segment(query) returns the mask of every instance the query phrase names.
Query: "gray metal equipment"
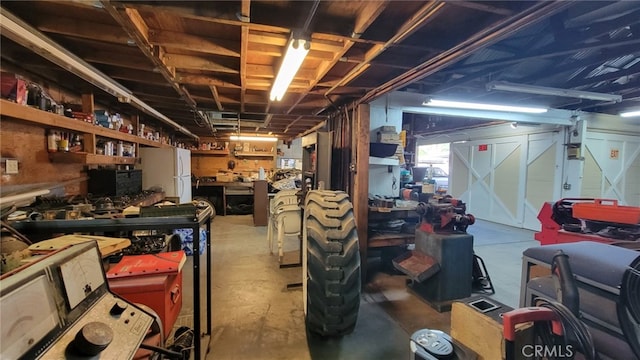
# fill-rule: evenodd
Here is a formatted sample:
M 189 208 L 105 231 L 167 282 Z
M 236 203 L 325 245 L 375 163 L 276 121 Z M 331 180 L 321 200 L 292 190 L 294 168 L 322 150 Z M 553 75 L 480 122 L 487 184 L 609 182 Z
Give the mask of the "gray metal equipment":
M 410 282 L 407 286 L 438 311 L 449 311 L 453 300 L 469 297 L 472 293 L 474 281 L 474 267 L 478 267 L 474 262 L 479 260 L 473 253 L 473 236 L 465 232 L 467 227 L 476 221 L 472 214 L 465 214 L 465 204 L 461 201 L 448 197 L 442 199 L 438 202 L 420 203 L 416 210 L 421 216 L 421 222 L 415 232 L 415 249 L 393 260 L 394 267 L 409 276 Z M 486 268 L 482 271 L 486 274 Z
M 553 275 L 533 277 L 532 269 L 536 266 L 540 268 L 550 268 L 555 254 L 560 251 L 567 255 L 575 279 L 579 301 L 577 305 L 579 318 L 587 327 L 593 338 L 594 345 L 601 359 L 640 359 L 640 252 L 612 245 L 588 241 L 574 243 L 550 245 L 527 249 L 523 255 L 523 265 L 520 307 L 536 306 L 536 298 L 556 299 L 557 295 Z
M 101 258 L 95 241 L 72 246 L 51 255 L 31 265 L 4 276 L 0 281 L 0 319 L 1 327 L 0 342 L 2 346 L 0 358 L 5 359 L 132 359 L 153 323 L 153 317 L 142 309 L 109 292 Z

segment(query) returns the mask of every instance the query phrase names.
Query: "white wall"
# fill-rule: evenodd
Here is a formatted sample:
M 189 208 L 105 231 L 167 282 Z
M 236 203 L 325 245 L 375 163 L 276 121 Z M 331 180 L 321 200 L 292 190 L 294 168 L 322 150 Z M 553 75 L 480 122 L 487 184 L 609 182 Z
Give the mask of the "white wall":
M 281 159 L 285 158 L 290 159 L 296 159 L 296 167 L 301 169 L 302 163 L 302 144 L 301 146 L 302 138 L 293 139 L 290 147 L 285 143 L 281 140 L 279 140 L 277 145 L 278 149 L 283 153 L 277 156 L 277 167 L 280 167 L 281 163 Z
M 377 195 L 395 197 L 399 196 L 400 166 L 391 166 L 392 172 L 388 172 L 388 166 L 384 165 L 369 165 L 369 193 L 373 195 Z M 370 105 L 370 127 L 371 131 L 370 138 L 372 142 L 375 142 L 377 135 L 375 130 L 381 126 L 396 126 L 396 132 L 400 132 L 402 128 L 402 110 L 393 108 L 387 109 L 383 106 Z M 395 189 L 394 186 L 394 178 L 395 180 Z

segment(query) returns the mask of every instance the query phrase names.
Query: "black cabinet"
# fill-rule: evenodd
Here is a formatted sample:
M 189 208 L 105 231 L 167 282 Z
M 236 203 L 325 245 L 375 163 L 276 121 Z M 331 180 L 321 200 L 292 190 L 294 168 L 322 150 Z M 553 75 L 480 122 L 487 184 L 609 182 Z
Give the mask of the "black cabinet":
M 126 170 L 104 169 L 93 169 L 88 171 L 89 178 L 88 183 L 88 192 L 95 196 L 113 196 L 134 195 L 142 193 L 142 170 Z

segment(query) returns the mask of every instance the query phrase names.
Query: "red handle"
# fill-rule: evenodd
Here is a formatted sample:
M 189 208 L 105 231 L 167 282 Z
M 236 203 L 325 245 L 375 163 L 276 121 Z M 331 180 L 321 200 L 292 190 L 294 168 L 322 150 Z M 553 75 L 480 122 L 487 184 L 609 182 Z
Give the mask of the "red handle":
M 176 285 L 172 291 L 170 293 L 170 298 L 172 303 L 175 304 L 176 304 L 180 296 L 180 289 L 178 285 Z
M 506 341 L 515 341 L 516 335 L 516 325 L 527 322 L 536 321 L 552 321 L 553 332 L 558 335 L 562 335 L 562 326 L 556 314 L 551 309 L 542 307 L 528 307 L 526 308 L 521 308 L 510 311 L 503 314 L 503 335 Z

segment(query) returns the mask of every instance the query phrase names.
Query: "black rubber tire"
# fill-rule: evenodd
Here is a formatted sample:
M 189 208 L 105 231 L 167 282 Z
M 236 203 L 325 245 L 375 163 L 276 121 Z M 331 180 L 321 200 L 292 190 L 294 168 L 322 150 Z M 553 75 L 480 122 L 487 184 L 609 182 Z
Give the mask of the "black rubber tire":
M 314 190 L 308 193 L 305 200 L 305 219 L 307 238 L 307 262 L 306 299 L 307 305 L 306 320 L 307 330 L 321 336 L 341 336 L 352 332 L 356 325 L 360 302 L 361 282 L 359 245 L 352 205 L 347 194 L 341 191 Z

